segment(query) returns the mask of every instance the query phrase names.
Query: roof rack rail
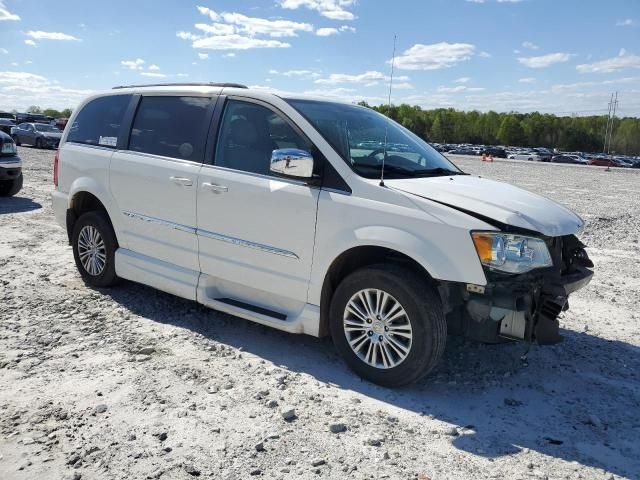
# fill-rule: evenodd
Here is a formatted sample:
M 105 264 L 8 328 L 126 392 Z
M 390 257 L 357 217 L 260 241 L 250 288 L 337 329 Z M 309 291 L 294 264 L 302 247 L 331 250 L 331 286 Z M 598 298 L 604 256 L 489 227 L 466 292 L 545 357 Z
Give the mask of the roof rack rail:
M 237 88 L 241 88 L 245 89 L 249 88 L 245 85 L 234 83 L 221 83 L 210 82 L 206 83 L 166 83 L 148 84 L 126 85 L 116 86 L 111 89 L 135 88 L 146 87 L 160 87 L 183 86 L 205 86 L 214 87 Z

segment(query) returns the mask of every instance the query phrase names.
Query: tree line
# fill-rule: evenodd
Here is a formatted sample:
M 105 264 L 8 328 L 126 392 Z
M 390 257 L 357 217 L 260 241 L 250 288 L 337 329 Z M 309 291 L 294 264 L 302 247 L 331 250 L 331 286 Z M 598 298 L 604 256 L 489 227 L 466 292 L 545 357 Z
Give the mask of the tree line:
M 468 112 L 451 109 L 422 110 L 419 106 L 401 105 L 384 105 L 373 107 L 364 102 L 359 103 L 373 109 L 391 118 L 404 126 L 426 141 L 437 143 L 459 143 L 529 147 L 542 147 L 555 148 L 565 151 L 602 152 L 607 121 L 607 116 L 560 116 L 535 112 L 531 113 L 507 113 L 470 111 Z M 615 119 L 610 151 L 614 153 L 628 155 L 640 155 L 640 118 L 625 117 Z
M 26 112 L 31 113 L 41 114 L 55 118 L 69 118 L 72 113 L 72 109 L 68 108 L 62 110 L 58 110 L 50 108 L 43 109 L 39 106 L 33 105 L 28 108 Z M 15 109 L 11 111 L 14 115 L 19 112 Z

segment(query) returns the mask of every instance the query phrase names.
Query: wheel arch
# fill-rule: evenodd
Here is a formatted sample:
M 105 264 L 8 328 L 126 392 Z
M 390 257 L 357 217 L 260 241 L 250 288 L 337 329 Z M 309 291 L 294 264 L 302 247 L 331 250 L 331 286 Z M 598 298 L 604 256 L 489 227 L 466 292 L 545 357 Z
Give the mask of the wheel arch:
M 79 182 L 72 187 L 69 196 L 69 202 L 66 217 L 66 227 L 68 236 L 70 243 L 72 237 L 73 229 L 77 220 L 82 214 L 92 211 L 101 211 L 105 213 L 116 235 L 116 239 L 119 240 L 117 232 L 113 220 L 113 216 L 111 215 L 107 206 L 106 195 L 85 182 Z
M 438 283 L 424 266 L 412 257 L 394 248 L 372 244 L 354 246 L 340 253 L 333 261 L 325 274 L 322 285 L 320 299 L 320 315 L 319 336 L 326 336 L 329 332 L 329 315 L 331 302 L 334 292 L 341 281 L 351 273 L 363 267 L 383 263 L 391 263 L 401 265 L 418 274 L 437 287 Z

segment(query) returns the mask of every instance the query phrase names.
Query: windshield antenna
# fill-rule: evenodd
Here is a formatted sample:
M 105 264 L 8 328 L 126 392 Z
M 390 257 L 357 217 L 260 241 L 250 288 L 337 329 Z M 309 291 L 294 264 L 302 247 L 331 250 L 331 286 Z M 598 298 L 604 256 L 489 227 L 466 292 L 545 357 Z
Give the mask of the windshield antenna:
M 391 72 L 389 85 L 388 106 L 388 116 L 391 112 L 391 100 L 393 81 L 395 59 L 397 38 L 397 35 L 394 34 L 393 54 L 392 58 L 391 67 Z M 385 162 L 387 154 L 388 128 L 388 124 L 385 127 L 385 132 L 384 147 L 382 163 L 380 184 L 379 185 L 383 187 L 385 186 L 384 181 L 384 174 Z

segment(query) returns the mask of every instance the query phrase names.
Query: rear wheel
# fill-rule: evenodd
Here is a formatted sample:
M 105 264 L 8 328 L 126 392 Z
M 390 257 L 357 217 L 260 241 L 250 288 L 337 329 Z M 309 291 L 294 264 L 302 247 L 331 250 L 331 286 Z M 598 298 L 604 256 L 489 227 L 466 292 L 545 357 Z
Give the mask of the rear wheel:
M 72 238 L 72 244 L 75 262 L 80 274 L 85 282 L 96 287 L 110 287 L 119 281 L 115 271 L 115 253 L 118 247 L 117 240 L 114 232 L 106 213 L 101 211 L 93 211 L 81 215 L 75 223 Z
M 387 387 L 395 387 L 416 381 L 427 375 L 439 361 L 446 343 L 446 324 L 440 299 L 435 289 L 421 276 L 408 269 L 392 265 L 377 265 L 358 270 L 346 277 L 338 287 L 332 299 L 330 314 L 330 328 L 334 343 L 350 368 L 365 379 Z
M 35 147 L 39 149 L 42 149 L 43 147 L 43 142 L 41 138 L 37 138 L 35 143 Z
M 14 179 L 10 180 L 0 181 L 0 197 L 8 197 L 16 195 L 21 189 L 23 185 L 23 177 L 21 173 L 19 176 Z

